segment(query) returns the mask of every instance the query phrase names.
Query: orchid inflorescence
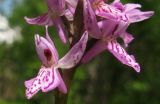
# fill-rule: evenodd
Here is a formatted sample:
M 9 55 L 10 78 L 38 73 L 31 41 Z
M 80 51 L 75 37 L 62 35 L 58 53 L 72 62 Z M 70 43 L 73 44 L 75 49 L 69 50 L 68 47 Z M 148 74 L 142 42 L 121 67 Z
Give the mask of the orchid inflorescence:
M 76 66 L 80 63 L 86 63 L 94 57 L 105 50 L 107 50 L 115 56 L 120 62 L 133 68 L 136 72 L 140 72 L 140 66 L 136 61 L 133 55 L 129 55 L 124 49 L 116 40 L 121 37 L 124 43 L 124 47 L 128 47 L 128 44 L 134 39 L 132 35 L 126 31 L 128 27 L 131 23 L 138 22 L 150 18 L 154 13 L 153 11 L 149 11 L 145 12 L 140 11 L 141 5 L 132 3 L 123 4 L 118 0 L 114 0 L 114 3 L 108 4 L 103 0 L 46 0 L 46 1 L 48 7 L 48 11 L 40 16 L 35 18 L 24 17 L 28 24 L 41 25 L 46 28 L 46 33 L 44 37 L 40 36 L 36 33 L 35 38 L 36 51 L 39 58 L 41 62 L 41 66 L 39 70 L 38 75 L 30 80 L 25 81 L 26 91 L 26 95 L 28 99 L 29 99 L 39 91 L 46 92 L 50 91 L 56 88 L 63 93 L 67 93 L 67 88 L 64 81 L 65 77 L 62 78 L 63 73 L 63 69 L 71 69 Z M 63 57 L 59 59 L 59 56 L 53 41 L 50 37 L 48 31 L 48 26 L 54 26 L 56 29 L 60 38 L 64 44 L 69 43 L 71 47 L 69 51 Z M 89 50 L 85 48 L 88 47 L 87 42 L 93 39 L 96 40 Z M 82 27 L 77 29 L 80 23 Z M 75 35 L 80 34 L 80 37 Z M 80 8 L 84 8 L 81 11 Z M 76 13 L 80 11 L 81 13 Z M 76 26 L 76 22 L 78 22 Z

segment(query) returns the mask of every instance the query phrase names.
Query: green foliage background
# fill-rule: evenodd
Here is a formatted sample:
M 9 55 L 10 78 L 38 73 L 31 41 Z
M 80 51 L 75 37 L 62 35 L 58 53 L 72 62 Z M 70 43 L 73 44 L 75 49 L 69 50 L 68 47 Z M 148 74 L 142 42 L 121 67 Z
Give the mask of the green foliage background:
M 134 54 L 137 60 L 140 64 L 142 70 L 140 74 L 138 74 L 132 69 L 126 66 L 121 64 L 118 60 L 109 53 L 107 51 L 103 53 L 95 58 L 89 63 L 81 66 L 77 70 L 71 89 L 69 96 L 68 104 L 160 104 L 160 39 L 160 28 L 159 30 L 160 24 L 160 0 L 120 0 L 124 3 L 129 2 L 139 3 L 142 4 L 142 10 L 151 10 L 155 11 L 155 15 L 151 19 L 138 23 L 133 24 L 129 27 L 128 31 L 134 35 L 135 39 L 129 46 L 127 49 L 130 54 Z M 47 8 L 44 0 L 24 0 L 19 3 L 18 4 L 19 0 L 13 0 L 13 9 L 10 15 L 8 16 L 11 27 L 20 26 L 22 30 L 22 40 L 19 42 L 15 42 L 12 46 L 8 46 L 5 44 L 0 44 L 0 104 L 53 104 L 54 100 L 54 91 L 47 93 L 39 93 L 30 100 L 26 100 L 25 93 L 24 81 L 31 78 L 36 75 L 40 66 L 40 62 L 36 55 L 34 41 L 34 34 L 38 33 L 42 35 L 45 34 L 44 27 L 28 25 L 24 20 L 24 16 L 35 17 L 47 11 Z M 49 27 L 49 31 L 55 43 L 61 58 L 66 53 L 69 46 L 64 46 L 60 41 L 53 27 Z

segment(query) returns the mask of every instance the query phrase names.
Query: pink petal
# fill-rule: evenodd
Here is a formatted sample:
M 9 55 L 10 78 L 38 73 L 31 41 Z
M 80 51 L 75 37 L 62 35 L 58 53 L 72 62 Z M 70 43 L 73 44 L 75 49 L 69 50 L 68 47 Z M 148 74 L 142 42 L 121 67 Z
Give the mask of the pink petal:
M 50 37 L 48 31 L 48 26 L 45 26 L 46 30 L 46 39 L 49 41 L 52 46 L 54 50 L 55 56 L 58 56 L 56 57 L 57 59 L 56 60 L 58 61 L 58 58 L 59 56 L 55 46 L 54 43 Z
M 99 26 L 102 32 L 103 36 L 104 39 L 104 37 L 109 38 L 115 38 L 120 36 L 118 35 L 124 34 L 124 33 L 126 30 L 129 24 L 128 23 L 121 20 L 122 21 L 116 21 L 118 22 L 109 20 L 104 20 L 99 22 L 98 21 L 98 26 Z
M 103 36 L 103 37 L 107 37 L 113 35 L 114 34 L 114 30 L 115 32 L 117 28 L 116 29 L 118 22 L 112 21 L 107 19 L 99 22 L 98 21 L 98 26 L 99 26 L 102 32 Z
M 104 51 L 105 49 L 106 51 L 106 46 L 104 42 L 100 40 L 97 42 L 96 42 L 94 46 L 86 53 L 82 59 L 82 63 L 87 63 L 88 62 L 97 55 Z
M 76 8 L 78 1 L 79 0 L 65 0 L 67 4 L 68 4 L 74 8 Z
M 28 24 L 39 25 L 45 25 L 52 26 L 53 24 L 53 23 L 49 15 L 47 14 L 49 13 L 46 13 L 40 16 L 35 18 L 31 18 L 25 17 L 25 19 Z
M 114 1 L 111 5 L 115 7 L 115 8 L 120 10 L 121 12 L 124 11 L 124 7 L 122 3 L 121 4 L 120 0 L 114 0 Z
M 68 21 L 73 21 L 74 17 L 73 19 L 74 15 L 69 9 L 66 9 L 64 13 L 64 14 Z
M 67 92 L 67 88 L 64 82 L 61 81 L 60 85 L 58 86 L 58 90 L 63 93 L 66 94 Z
M 125 32 L 119 36 L 123 39 L 125 46 L 126 48 L 130 42 L 134 39 L 132 35 L 126 32 Z
M 65 94 L 67 93 L 67 88 L 59 72 L 58 71 L 57 75 L 59 78 L 61 83 L 59 84 L 58 89 L 59 91 Z
M 125 32 L 129 25 L 129 23 L 122 20 L 120 22 L 119 20 L 117 27 L 114 32 L 114 35 L 118 35 L 118 36 L 124 33 Z
M 112 6 L 107 4 L 103 2 L 100 2 L 97 6 L 95 10 L 95 13 L 96 15 L 110 20 L 117 21 L 118 18 L 116 13 L 118 12 L 115 10 L 118 10 L 119 13 L 120 11 L 119 10 Z
M 142 21 L 151 17 L 154 13 L 153 11 L 141 12 L 140 10 L 136 9 L 133 10 L 127 13 L 127 15 L 129 18 L 130 23 L 132 23 Z
M 44 68 L 41 68 L 39 72 L 37 77 L 28 81 L 25 82 L 25 85 L 27 89 L 26 90 L 26 95 L 27 99 L 29 99 L 33 97 L 38 91 L 40 91 L 42 84 L 42 80 L 45 75 L 46 71 L 47 70 L 43 67 Z
M 67 0 L 66 3 L 67 10 L 66 8 L 66 10 L 70 11 L 72 15 L 74 15 L 78 2 L 78 0 Z M 74 2 L 74 4 L 70 4 L 73 2 Z
M 45 76 L 43 78 L 43 83 L 41 87 L 41 88 L 43 92 L 47 92 L 52 90 L 59 86 L 59 85 L 61 82 L 60 78 L 61 76 L 59 74 L 58 69 L 52 68 L 48 70 L 47 69 Z
M 137 8 L 141 8 L 141 5 L 139 4 L 128 3 L 124 5 L 125 9 L 124 13 L 125 11 L 126 13 L 132 10 Z
M 100 11 L 102 12 L 97 12 L 96 15 L 97 15 L 104 18 L 114 21 L 117 21 L 118 17 L 114 14 L 104 11 Z
M 26 88 L 27 88 L 31 87 L 35 79 L 36 78 L 32 78 L 32 79 L 25 81 L 25 83 L 24 83 Z
M 97 4 L 105 1 L 106 2 L 109 0 L 89 0 L 91 4 Z
M 67 43 L 66 35 L 65 34 L 65 30 L 62 20 L 59 18 L 61 17 L 54 19 L 53 22 L 54 23 L 57 30 L 58 34 L 60 38 L 63 43 Z
M 135 60 L 132 55 L 128 55 L 128 53 L 119 45 L 121 44 L 119 44 L 115 41 L 109 41 L 107 47 L 107 48 L 118 60 L 124 64 L 129 66 L 135 69 L 135 71 L 140 72 L 140 66 L 139 65 Z
M 46 0 L 48 7 L 49 11 L 53 14 L 51 15 L 59 16 L 63 14 L 65 7 L 65 0 Z
M 101 36 L 102 38 L 101 33 L 101 32 L 98 26 L 95 14 L 91 7 L 90 2 L 87 0 L 85 0 L 84 3 L 84 21 L 85 27 L 90 34 L 91 32 L 92 37 L 97 38 L 95 39 L 99 39 Z
M 84 33 L 81 38 L 69 51 L 64 57 L 59 60 L 58 64 L 59 68 L 68 69 L 74 67 L 77 63 L 78 65 L 78 63 L 81 59 L 86 48 L 86 46 L 88 39 L 88 32 L 87 31 L 85 32 Z
M 35 35 L 35 39 L 36 49 L 38 55 L 43 65 L 48 66 L 52 66 L 50 65 L 58 63 L 58 59 L 57 52 L 56 48 L 52 46 L 52 45 L 49 41 L 44 38 L 39 36 L 40 35 Z

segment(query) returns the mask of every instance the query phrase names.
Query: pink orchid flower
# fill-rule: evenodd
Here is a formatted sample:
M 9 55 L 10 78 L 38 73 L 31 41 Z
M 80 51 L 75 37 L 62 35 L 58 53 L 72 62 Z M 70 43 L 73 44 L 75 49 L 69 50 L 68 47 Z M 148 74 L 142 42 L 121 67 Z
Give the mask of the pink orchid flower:
M 103 2 L 105 1 L 101 0 L 92 0 L 91 5 L 89 1 L 90 0 L 85 0 L 84 5 L 84 21 L 85 27 L 91 37 L 94 38 L 98 39 L 94 46 L 87 52 L 82 60 L 83 63 L 85 63 L 92 59 L 93 57 L 106 50 L 107 50 L 113 54 L 120 62 L 131 67 L 135 69 L 135 71 L 140 72 L 140 67 L 138 63 L 136 61 L 133 55 L 129 55 L 117 41 L 117 38 L 121 37 L 124 40 L 125 46 L 129 46 L 128 45 L 133 39 L 132 35 L 126 32 L 126 30 L 130 23 L 137 22 L 147 19 L 153 15 L 153 11 L 146 12 L 142 12 L 137 8 L 141 8 L 139 4 L 131 4 L 131 3 L 123 5 L 120 2 L 120 0 L 116 0 L 110 5 Z M 100 17 L 99 21 L 97 20 L 96 16 Z
M 63 43 L 66 43 L 67 41 L 65 33 L 65 30 L 64 25 L 62 21 L 60 16 L 64 15 L 65 11 L 65 0 L 46 0 L 48 8 L 48 11 L 40 16 L 35 18 L 31 18 L 25 17 L 26 22 L 30 24 L 39 25 L 46 25 L 50 26 L 54 25 L 55 27 L 58 32 L 59 36 Z
M 69 69 L 75 66 L 81 59 L 85 50 L 87 41 L 88 39 L 88 33 L 86 32 L 85 31 L 81 38 L 70 50 L 63 58 L 59 59 L 59 57 L 56 49 L 53 42 L 50 37 L 48 33 L 47 26 L 46 28 L 46 34 L 45 38 L 38 35 L 35 35 L 35 39 L 36 51 L 40 60 L 42 64 L 40 68 L 37 76 L 27 81 L 25 81 L 26 93 L 27 99 L 29 99 L 37 93 L 38 91 L 42 90 L 42 92 L 47 92 L 53 90 L 53 89 L 58 88 L 59 91 L 63 93 L 67 93 L 67 89 L 65 84 L 63 80 L 59 71 L 59 68 L 65 69 Z

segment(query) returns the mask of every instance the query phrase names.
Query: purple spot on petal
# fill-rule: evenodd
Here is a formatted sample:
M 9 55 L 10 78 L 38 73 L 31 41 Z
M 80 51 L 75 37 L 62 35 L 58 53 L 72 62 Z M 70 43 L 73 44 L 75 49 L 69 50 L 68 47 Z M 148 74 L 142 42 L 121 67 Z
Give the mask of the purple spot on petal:
M 135 68 L 139 68 L 138 65 L 134 65 Z
M 41 84 L 40 79 L 38 80 L 38 84 Z

